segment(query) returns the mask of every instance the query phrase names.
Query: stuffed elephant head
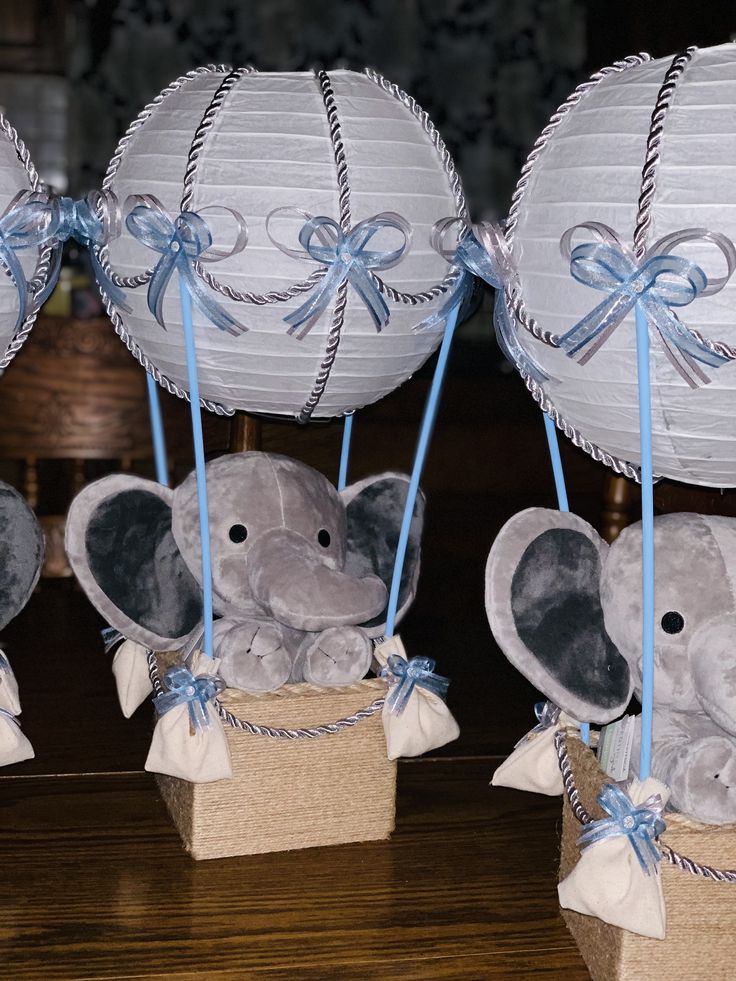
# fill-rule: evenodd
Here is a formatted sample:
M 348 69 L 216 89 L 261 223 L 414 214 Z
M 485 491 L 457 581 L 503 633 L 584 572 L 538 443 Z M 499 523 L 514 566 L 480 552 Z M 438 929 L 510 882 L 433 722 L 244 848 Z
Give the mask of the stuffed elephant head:
M 540 690 L 573 718 L 606 724 L 623 713 L 633 692 L 641 696 L 642 649 L 641 524 L 632 525 L 609 547 L 587 523 L 572 514 L 532 508 L 513 517 L 500 532 L 492 548 L 486 568 L 486 607 L 493 634 L 506 657 Z M 709 824 L 736 821 L 736 519 L 688 514 L 661 515 L 655 519 L 655 643 L 653 775 L 670 786 L 672 806 Z
M 306 465 L 280 455 L 248 451 L 218 458 L 206 465 L 215 614 L 215 655 L 221 659 L 220 672 L 226 684 L 252 692 L 270 691 L 289 681 L 306 681 L 328 686 L 349 684 L 364 676 L 371 664 L 373 638 L 384 633 L 388 592 L 409 478 L 392 472 L 363 480 L 338 493 L 326 478 Z M 72 503 L 66 527 L 66 545 L 71 564 L 86 594 L 110 624 L 127 637 L 156 650 L 179 649 L 202 628 L 201 547 L 195 474 L 191 474 L 175 491 L 131 475 L 112 475 L 86 487 Z M 419 568 L 419 550 L 424 504 L 420 494 L 413 517 L 397 615 L 403 615 L 415 594 Z
M 35 515 L 25 500 L 15 489 L 0 481 L 0 567 L 3 571 L 0 583 L 0 630 L 7 626 L 26 605 L 39 578 L 44 556 L 44 536 Z

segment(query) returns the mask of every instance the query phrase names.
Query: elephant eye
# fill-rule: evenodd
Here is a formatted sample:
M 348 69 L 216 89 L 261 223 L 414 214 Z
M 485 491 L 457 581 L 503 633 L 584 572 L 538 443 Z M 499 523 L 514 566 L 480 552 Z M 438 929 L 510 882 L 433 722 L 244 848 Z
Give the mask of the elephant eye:
M 683 629 L 685 624 L 683 616 L 678 611 L 668 611 L 663 616 L 661 620 L 662 629 L 669 634 L 679 634 Z
M 318 533 L 318 541 L 321 546 L 325 548 L 329 547 L 331 541 L 331 537 L 329 533 L 326 529 L 321 529 Z
M 247 537 L 247 530 L 245 526 L 241 524 L 234 524 L 229 530 L 229 537 L 232 542 L 237 543 L 241 543 L 245 541 Z

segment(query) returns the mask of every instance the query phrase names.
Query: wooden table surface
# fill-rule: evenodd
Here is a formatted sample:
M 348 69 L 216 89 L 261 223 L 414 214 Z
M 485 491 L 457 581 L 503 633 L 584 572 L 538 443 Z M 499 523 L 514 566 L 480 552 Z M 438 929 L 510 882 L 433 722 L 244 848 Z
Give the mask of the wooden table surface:
M 152 724 L 148 705 L 126 721 L 117 707 L 112 676 L 98 635 L 102 622 L 71 581 L 45 582 L 1 638 L 21 684 L 24 729 L 36 748 L 36 759 L 0 770 L 0 823 L 3 889 L 0 941 L 1 975 L 14 981 L 169 978 L 178 981 L 474 981 L 541 978 L 583 981 L 589 976 L 557 910 L 556 893 L 560 800 L 488 787 L 492 770 L 531 723 L 534 693 L 493 647 L 482 604 L 483 567 L 492 536 L 508 515 L 528 504 L 550 502 L 539 415 L 511 381 L 500 379 L 501 397 L 491 406 L 481 386 L 464 381 L 449 385 L 426 480 L 430 501 L 419 596 L 401 631 L 409 653 L 435 656 L 440 671 L 453 677 L 448 700 L 463 730 L 460 739 L 428 759 L 398 763 L 397 831 L 389 841 L 195 863 L 183 851 L 150 775 L 142 771 Z M 384 467 L 408 465 L 396 458 L 407 451 L 397 432 L 413 442 L 417 424 L 392 396 L 357 428 L 353 476 L 376 469 L 376 446 L 387 457 Z M 315 429 L 315 447 L 336 459 L 339 429 Z M 264 434 L 264 443 L 309 460 L 309 452 L 282 445 L 287 429 Z M 468 466 L 460 487 L 451 467 Z M 503 451 L 515 464 L 497 465 Z M 401 425 L 391 422 L 397 404 Z

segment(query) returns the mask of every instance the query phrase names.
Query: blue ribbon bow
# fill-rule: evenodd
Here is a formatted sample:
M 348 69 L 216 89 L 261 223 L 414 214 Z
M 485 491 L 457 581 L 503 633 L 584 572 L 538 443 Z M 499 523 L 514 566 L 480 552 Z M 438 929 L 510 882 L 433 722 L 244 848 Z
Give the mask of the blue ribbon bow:
M 497 291 L 494 308 L 494 328 L 499 346 L 504 355 L 520 372 L 529 376 L 540 384 L 549 380 L 549 376 L 532 356 L 520 345 L 506 305 L 505 289 L 518 281 L 518 274 L 501 227 L 485 221 L 469 227 L 463 218 L 452 217 L 439 220 L 433 227 L 430 240 L 433 248 L 451 264 L 460 266 L 463 272 L 456 289 L 464 279 L 470 281 L 471 275 L 481 279 Z M 422 330 L 435 325 L 435 317 L 448 314 L 451 307 L 448 300 L 438 312 L 415 329 Z M 455 249 L 445 246 L 447 233 L 456 225 L 462 229 Z
M 240 324 L 211 297 L 209 289 L 197 273 L 196 266 L 198 262 L 219 261 L 242 251 L 247 242 L 247 232 L 241 215 L 232 209 L 218 206 L 202 209 L 199 213 L 184 210 L 172 220 L 157 199 L 150 195 L 134 195 L 130 200 L 134 204 L 126 218 L 126 226 L 132 235 L 161 256 L 154 268 L 148 289 L 148 306 L 159 324 L 166 330 L 162 309 L 167 287 L 174 272 L 185 282 L 194 303 L 215 326 L 235 336 L 245 332 L 248 328 Z M 235 219 L 237 232 L 234 246 L 230 249 L 213 249 L 213 235 L 202 215 L 205 211 L 224 211 Z
M 583 826 L 583 832 L 578 839 L 578 844 L 583 848 L 608 839 L 623 836 L 627 837 L 644 872 L 648 875 L 656 871 L 661 857 L 654 840 L 666 830 L 666 825 L 661 816 L 664 804 L 659 794 L 652 795 L 640 806 L 636 807 L 622 788 L 614 784 L 605 784 L 596 800 L 611 817 L 589 822 Z
M 107 626 L 101 630 L 101 635 L 103 640 L 104 648 L 106 654 L 121 641 L 124 640 L 123 634 L 115 628 L 111 626 Z
M 28 286 L 22 266 L 17 254 L 21 250 L 41 247 L 53 237 L 54 211 L 52 199 L 42 192 L 23 191 L 16 194 L 0 217 L 0 261 L 7 271 L 16 288 L 19 299 L 19 307 L 14 329 L 17 330 L 29 315 L 28 307 L 30 298 Z M 45 290 L 34 297 L 40 306 L 49 290 Z M 48 282 L 52 285 L 55 281 L 51 275 Z
M 0 650 L 0 673 L 13 673 L 9 662 L 4 652 Z
M 686 306 L 699 296 L 713 295 L 723 288 L 736 267 L 736 248 L 726 236 L 699 228 L 682 230 L 661 238 L 638 260 L 610 227 L 598 222 L 586 222 L 568 229 L 561 238 L 560 248 L 564 258 L 570 261 L 570 273 L 576 281 L 608 294 L 604 300 L 559 339 L 559 346 L 570 356 L 585 364 L 600 348 L 636 304 L 657 331 L 667 356 L 682 377 L 693 388 L 711 381 L 698 363 L 717 368 L 729 359 L 714 352 L 679 320 L 673 308 Z M 718 248 L 726 260 L 727 275 L 710 279 L 698 264 L 672 253 L 677 246 L 690 241 L 710 242 Z M 600 239 L 571 248 L 574 232 L 581 228 L 591 231 Z
M 346 281 L 355 289 L 368 310 L 378 333 L 389 321 L 389 309 L 371 274 L 371 270 L 385 270 L 394 266 L 402 259 L 409 247 L 411 239 L 411 228 L 404 218 L 393 212 L 384 212 L 360 222 L 345 234 L 334 219 L 324 216 L 315 217 L 292 208 L 278 208 L 269 214 L 266 221 L 267 232 L 272 242 L 284 253 L 295 258 L 313 260 L 327 268 L 327 272 L 303 305 L 284 318 L 289 327 L 288 333 L 300 339 L 307 334 L 332 301 L 340 285 Z M 296 214 L 307 219 L 298 234 L 302 250 L 290 249 L 277 240 L 270 231 L 270 223 L 277 215 Z M 385 229 L 396 231 L 402 236 L 402 244 L 394 250 L 369 250 L 368 246 L 376 234 Z
M 8 719 L 20 728 L 20 722 L 18 721 L 18 717 L 8 710 L 4 708 L 0 707 L 0 717 L 4 717 Z
M 207 704 L 223 690 L 225 684 L 218 679 L 204 675 L 195 677 L 189 669 L 183 665 L 176 665 L 168 669 L 164 677 L 164 685 L 169 690 L 156 696 L 152 702 L 159 717 L 179 705 L 187 704 L 188 708 L 191 728 L 197 732 L 209 727 Z
M 59 244 L 72 238 L 88 249 L 94 273 L 98 283 L 111 302 L 126 312 L 130 312 L 123 290 L 114 284 L 99 259 L 99 249 L 110 242 L 119 232 L 119 209 L 114 194 L 94 192 L 84 198 L 75 200 L 70 197 L 60 197 L 53 199 L 54 219 L 48 235 Z M 59 249 L 53 273 L 48 280 L 53 289 L 61 261 L 61 251 Z
M 391 689 L 386 700 L 387 707 L 392 714 L 402 714 L 415 687 L 421 687 L 444 699 L 450 682 L 448 678 L 434 674 L 435 661 L 427 657 L 415 657 L 407 660 L 399 655 L 390 655 L 380 673 L 380 677 L 389 678 Z

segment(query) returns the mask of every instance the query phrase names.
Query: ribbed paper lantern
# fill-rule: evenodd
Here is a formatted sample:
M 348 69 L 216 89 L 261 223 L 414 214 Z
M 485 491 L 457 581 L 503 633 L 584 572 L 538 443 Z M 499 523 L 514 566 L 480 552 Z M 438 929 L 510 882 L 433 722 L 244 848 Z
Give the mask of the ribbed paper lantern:
M 216 278 L 226 291 L 206 288 L 207 297 L 247 331 L 233 335 L 212 325 L 195 302 L 195 332 L 201 399 L 230 408 L 308 418 L 334 416 L 375 401 L 397 387 L 422 365 L 442 339 L 443 320 L 421 330 L 415 329 L 447 302 L 456 274 L 430 246 L 431 226 L 443 216 L 466 213 L 461 186 L 445 146 L 424 112 L 408 96 L 376 74 L 345 71 L 270 74 L 210 67 L 178 79 L 141 113 L 122 140 L 110 164 L 104 185 L 123 205 L 130 195 L 154 195 L 172 219 L 184 210 L 200 213 L 212 232 L 214 248 L 231 249 L 238 233 L 236 214 L 247 225 L 248 243 L 242 251 L 203 266 L 201 271 Z M 294 257 L 275 245 L 268 232 L 285 248 L 300 249 L 298 234 L 308 215 L 332 218 L 345 232 L 367 218 L 393 211 L 411 226 L 411 246 L 398 264 L 378 273 L 386 287 L 381 291 L 391 314 L 379 332 L 360 293 L 348 284 L 343 321 L 339 316 L 339 292 L 304 337 L 289 333 L 284 319 L 319 290 L 318 262 Z M 186 389 L 185 353 L 176 276 L 167 287 L 161 310 L 165 331 L 148 309 L 146 277 L 135 279 L 160 258 L 125 228 L 109 248 L 109 267 L 123 280 L 129 312 L 109 306 L 116 328 L 136 356 L 168 387 Z M 384 228 L 367 246 L 395 250 L 402 234 Z M 265 295 L 269 303 L 232 300 L 233 293 Z M 275 216 L 267 226 L 267 216 L 278 208 L 299 209 L 305 215 Z M 292 288 L 305 280 L 312 290 Z
M 41 188 L 41 182 L 24 144 L 7 119 L 0 115 L 0 265 L 4 274 L 0 274 L 0 372 L 11 361 L 27 337 L 34 323 L 49 280 L 53 244 L 43 242 L 50 219 L 45 192 L 38 195 L 39 207 L 29 193 Z
M 520 342 L 551 378 L 539 384 L 529 377 L 527 385 L 573 439 L 599 459 L 630 474 L 640 461 L 634 312 L 632 308 L 584 365 L 578 360 L 596 345 L 588 343 L 573 357 L 534 338 L 528 329 L 562 337 L 612 294 L 572 278 L 569 257 L 561 255 L 561 237 L 571 227 L 591 221 L 608 225 L 632 254 L 649 250 L 694 261 L 711 280 L 727 275 L 722 247 L 701 237 L 706 230 L 736 240 L 736 45 L 730 44 L 704 50 L 689 50 L 678 57 L 650 61 L 644 56 L 631 58 L 599 73 L 575 92 L 542 133 L 525 165 L 505 231 L 519 275 L 518 286 L 506 294 Z M 712 342 L 724 342 L 725 361 L 719 368 L 697 361 L 683 372 L 672 361 L 658 331 L 650 323 L 654 473 L 691 483 L 725 487 L 736 485 L 736 350 L 736 280 L 735 276 L 717 293 L 696 296 L 689 305 L 671 307 L 682 323 Z M 580 228 L 573 234 L 570 246 L 601 243 L 600 229 Z M 656 245 L 665 235 L 695 229 L 691 239 Z

